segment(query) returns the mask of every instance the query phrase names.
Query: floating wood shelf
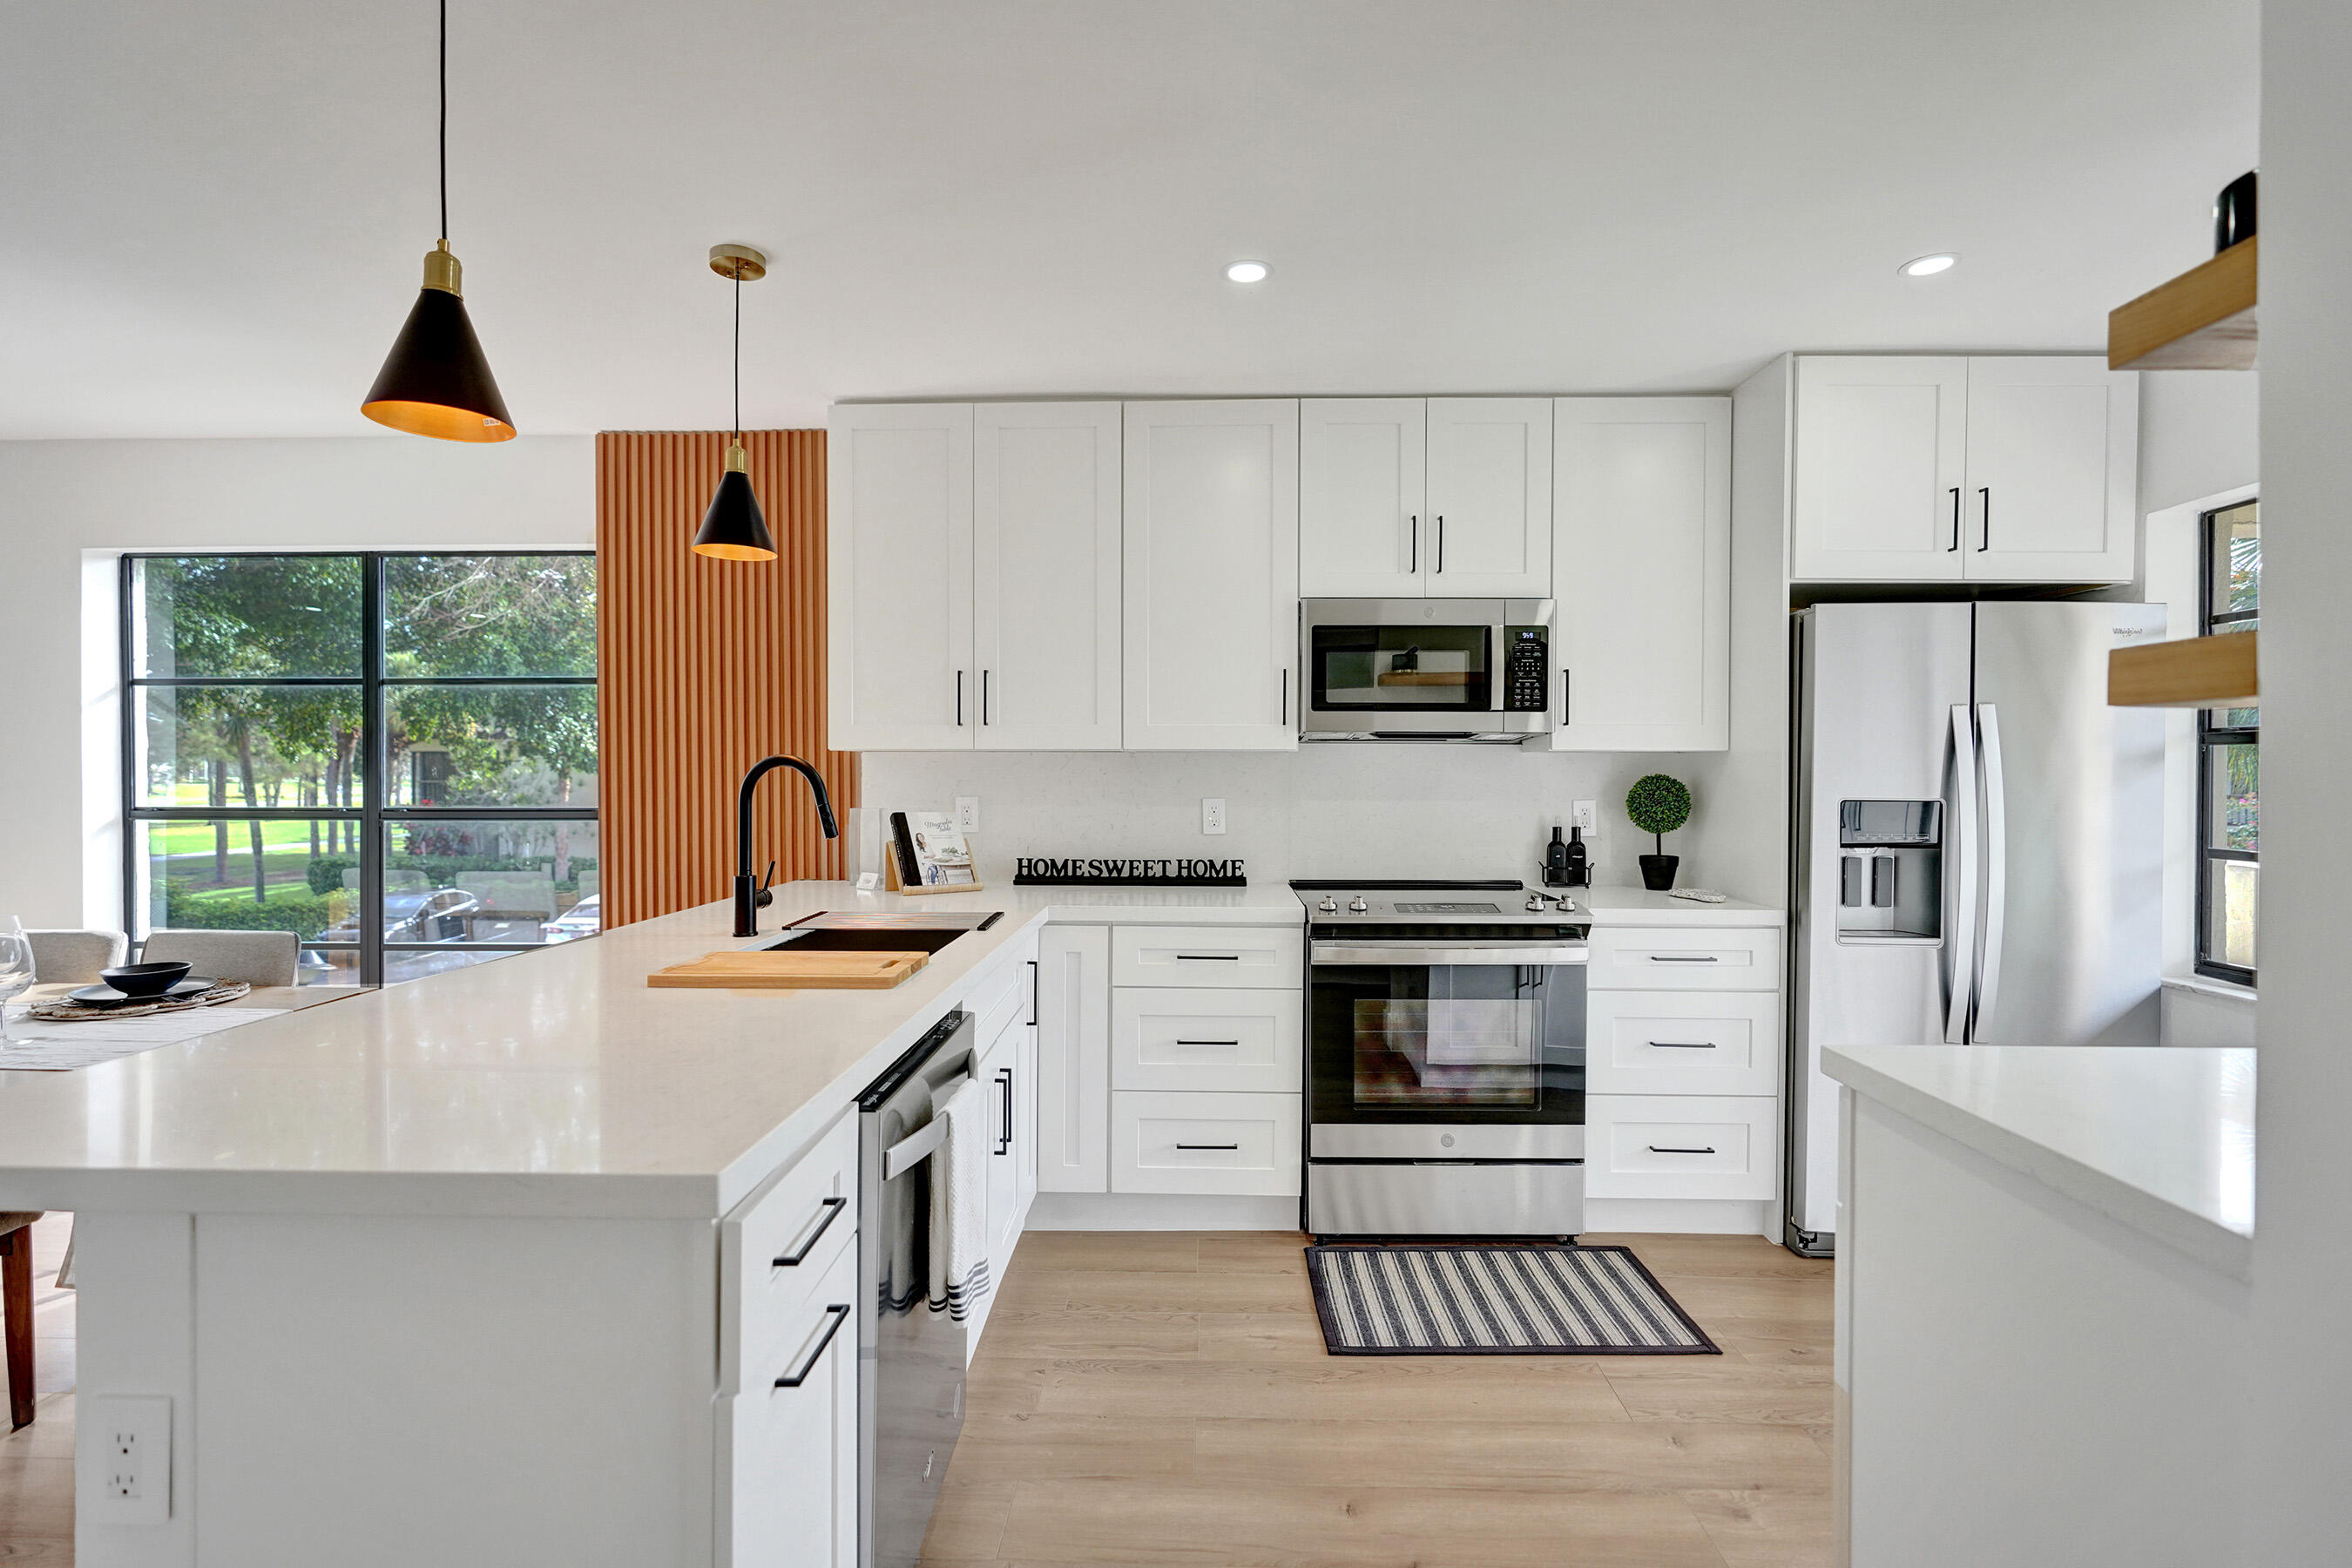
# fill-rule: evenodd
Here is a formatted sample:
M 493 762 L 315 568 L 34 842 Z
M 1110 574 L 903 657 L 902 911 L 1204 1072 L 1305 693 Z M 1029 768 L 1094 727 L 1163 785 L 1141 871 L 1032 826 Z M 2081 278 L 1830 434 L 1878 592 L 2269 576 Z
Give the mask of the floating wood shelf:
M 2110 312 L 2108 358 L 2110 370 L 2207 369 L 2252 370 L 2256 364 L 2257 237 L 2249 237 L 2206 262 Z
M 2254 705 L 2258 698 L 2258 631 L 2198 637 L 2118 648 L 2110 653 L 2108 703 L 2112 706 L 2195 708 Z

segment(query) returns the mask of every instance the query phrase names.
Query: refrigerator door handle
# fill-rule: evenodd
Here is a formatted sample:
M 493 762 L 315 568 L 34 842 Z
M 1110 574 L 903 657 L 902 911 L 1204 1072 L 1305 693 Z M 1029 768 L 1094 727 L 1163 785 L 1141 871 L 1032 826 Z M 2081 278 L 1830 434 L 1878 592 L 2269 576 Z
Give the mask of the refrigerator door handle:
M 2006 889 L 2006 858 L 2005 786 L 1996 705 L 1983 702 L 1977 707 L 1981 773 L 1984 783 L 1984 837 L 1987 847 L 1985 858 L 1984 931 L 1975 1015 L 1979 1024 L 1996 1006 L 2001 973 Z
M 1974 727 L 1968 705 L 1950 708 L 1953 758 L 1954 833 L 1947 861 L 1956 868 L 1949 921 L 1950 977 L 1944 1038 L 1948 1044 L 1966 1044 L 1975 986 L 1974 942 L 1977 916 L 1978 816 L 1978 773 Z

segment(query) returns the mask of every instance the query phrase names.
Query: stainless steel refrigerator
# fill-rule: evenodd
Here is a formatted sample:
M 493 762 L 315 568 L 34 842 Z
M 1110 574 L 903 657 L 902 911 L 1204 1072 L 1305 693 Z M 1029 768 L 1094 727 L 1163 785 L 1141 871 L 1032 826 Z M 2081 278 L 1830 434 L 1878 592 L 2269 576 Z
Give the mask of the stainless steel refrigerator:
M 2162 897 L 2163 733 L 2158 712 L 2106 706 L 2106 658 L 2112 647 L 2162 636 L 2162 605 L 2010 601 L 1969 604 L 1822 604 L 1797 615 L 1791 963 L 1786 1242 L 1809 1255 L 1832 1251 L 1837 1224 L 1838 1087 L 1819 1071 L 1822 1048 L 1844 1045 L 2156 1045 Z

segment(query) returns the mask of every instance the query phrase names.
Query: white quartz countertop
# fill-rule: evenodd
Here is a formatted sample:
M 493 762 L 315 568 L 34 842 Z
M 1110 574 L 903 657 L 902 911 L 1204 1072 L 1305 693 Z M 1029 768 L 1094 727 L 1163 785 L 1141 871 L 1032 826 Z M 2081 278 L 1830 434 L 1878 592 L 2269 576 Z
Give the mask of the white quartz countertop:
M 1687 925 L 1717 926 L 1781 926 L 1786 922 L 1783 910 L 1729 898 L 1719 903 L 1704 903 L 1633 887 L 1602 886 L 1579 889 L 1570 896 L 1591 915 L 1594 924 L 1641 926 Z
M 1049 921 L 1263 925 L 1300 923 L 1304 912 L 1288 889 L 1013 889 L 920 898 L 858 893 L 843 882 L 781 886 L 759 922 L 764 933 L 820 910 L 1004 910 L 994 927 L 961 937 L 901 985 L 887 991 L 724 992 L 648 988 L 652 969 L 757 942 L 731 938 L 730 906 L 719 902 L 558 946 L 445 973 L 72 1072 L 0 1072 L 0 1208 L 717 1216 L 822 1132 L 898 1054 L 1013 961 L 1022 935 Z
M 2249 1049 L 2156 1047 L 1927 1046 L 1824 1047 L 1822 1071 L 1856 1091 L 2103 1213 L 2242 1279 L 2249 1271 L 2253 1225 L 2255 1051 Z

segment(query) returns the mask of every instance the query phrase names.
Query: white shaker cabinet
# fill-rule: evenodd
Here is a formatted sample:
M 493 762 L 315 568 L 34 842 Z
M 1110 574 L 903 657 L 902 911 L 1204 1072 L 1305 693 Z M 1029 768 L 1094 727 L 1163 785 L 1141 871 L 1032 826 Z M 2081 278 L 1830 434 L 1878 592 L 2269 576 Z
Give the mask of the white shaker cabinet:
M 1300 592 L 1305 597 L 1541 597 L 1549 594 L 1552 573 L 1552 400 L 1542 398 L 1307 399 L 1300 404 Z
M 1124 607 L 1124 742 L 1129 750 L 1291 750 L 1297 745 L 1298 405 L 1295 399 L 1131 403 L 1125 405 Z
M 978 691 L 973 742 L 979 750 L 1118 750 L 1121 744 L 1120 405 L 1115 402 L 980 405 L 974 410 L 973 616 Z
M 1553 577 L 1552 400 L 1548 398 L 1434 398 L 1428 401 L 1426 594 L 1432 596 L 1542 597 L 1549 592 Z
M 1423 594 L 1423 533 L 1424 523 L 1427 402 L 1421 398 L 1303 399 L 1299 405 L 1299 593 L 1306 597 L 1412 597 Z
M 1100 1193 L 1107 1191 L 1110 1045 L 1110 928 L 1103 926 L 1048 926 L 1040 934 L 1036 1001 L 1037 1029 L 1035 1111 L 1036 1188 L 1047 1192 Z
M 834 751 L 971 749 L 977 715 L 972 595 L 973 410 L 970 404 L 835 405 L 828 420 L 828 739 Z
M 1798 581 L 2119 583 L 2133 577 L 2136 537 L 2137 379 L 2089 356 L 1801 356 L 1796 360 L 1790 574 Z
M 1725 750 L 1729 744 L 1730 626 L 1730 400 L 1723 397 L 1563 398 L 1554 403 L 1557 517 L 1552 657 L 1559 669 L 1552 749 L 1577 751 Z

